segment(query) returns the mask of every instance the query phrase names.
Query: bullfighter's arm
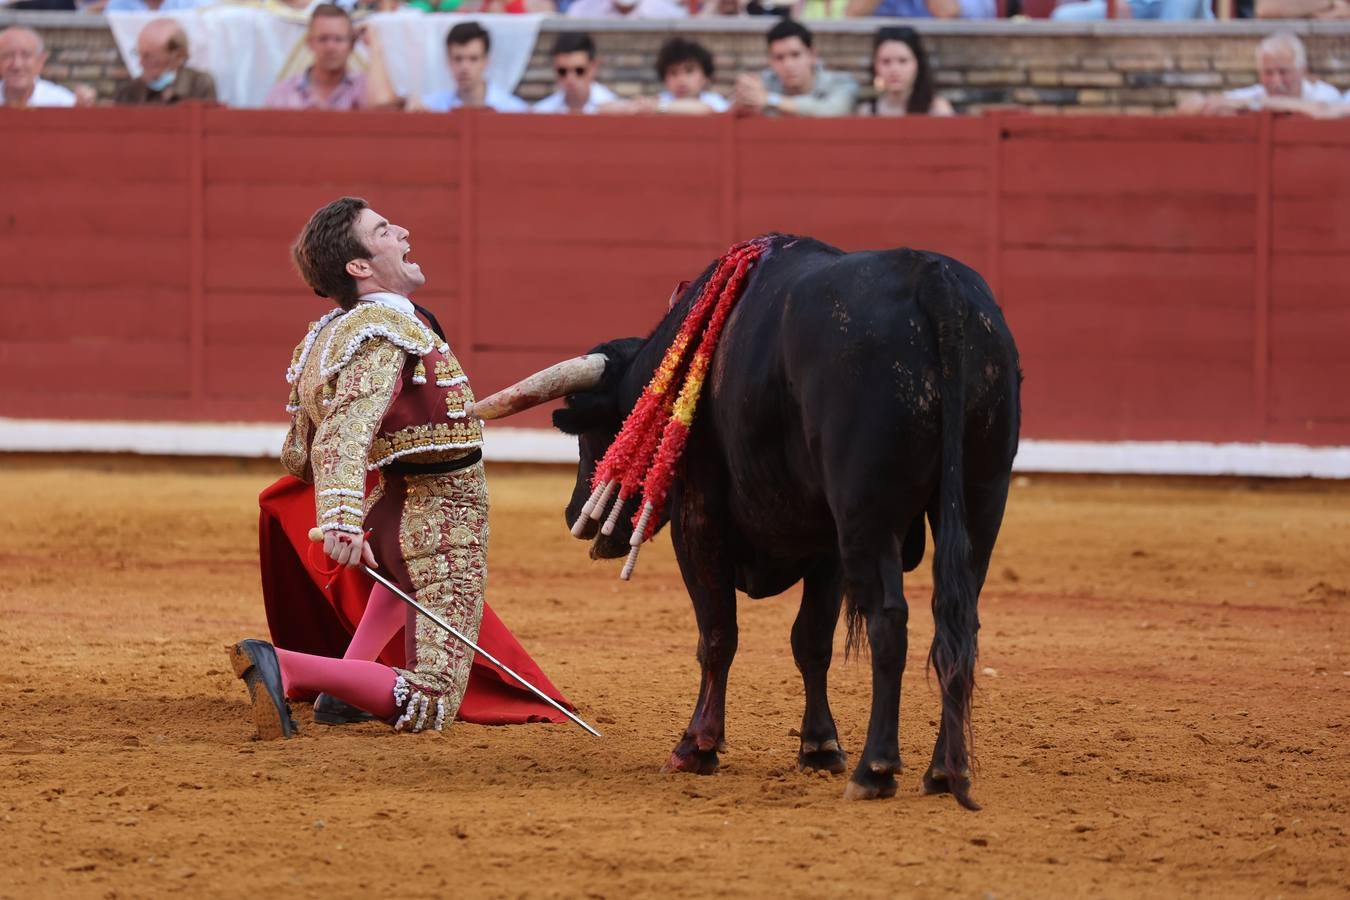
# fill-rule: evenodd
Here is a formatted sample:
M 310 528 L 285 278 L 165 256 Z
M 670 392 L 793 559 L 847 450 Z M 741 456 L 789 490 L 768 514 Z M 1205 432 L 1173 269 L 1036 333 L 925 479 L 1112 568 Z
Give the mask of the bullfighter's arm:
M 361 534 L 364 517 L 363 503 L 369 450 L 377 429 L 398 390 L 406 357 L 404 351 L 387 340 L 375 338 L 364 341 L 334 378 L 332 396 L 324 418 L 318 425 L 310 455 L 315 484 L 317 521 L 321 530 Z

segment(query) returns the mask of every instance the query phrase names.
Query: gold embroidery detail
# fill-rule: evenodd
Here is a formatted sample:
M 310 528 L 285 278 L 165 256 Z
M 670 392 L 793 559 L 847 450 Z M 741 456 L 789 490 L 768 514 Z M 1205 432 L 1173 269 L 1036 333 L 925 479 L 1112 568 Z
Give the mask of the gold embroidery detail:
M 370 465 L 382 466 L 395 459 L 413 454 L 438 450 L 470 450 L 482 444 L 482 429 L 479 420 L 462 419 L 427 425 L 410 426 L 388 435 L 380 435 L 374 439 L 370 452 Z M 448 457 L 453 458 L 464 453 L 455 453 Z
M 423 355 L 430 352 L 439 342 L 435 335 L 417 320 L 395 310 L 376 304 L 360 304 L 337 319 L 324 342 L 321 373 L 330 375 L 347 364 L 361 345 L 373 338 L 380 337 L 410 354 Z
M 399 537 L 403 559 L 417 599 L 472 640 L 478 639 L 487 574 L 486 562 L 489 536 L 487 485 L 481 462 L 459 472 L 408 477 Z M 455 718 L 468 682 L 473 653 L 425 617 L 418 616 L 415 631 L 415 655 L 408 670 L 398 670 L 412 689 L 408 703 L 419 694 L 443 701 L 444 722 L 449 723 Z
M 424 360 L 420 356 L 414 368 L 413 377 L 414 384 L 425 384 L 427 376 L 425 364 Z
M 442 382 L 465 375 L 455 356 L 447 356 L 436 361 L 435 366 L 435 374 L 437 382 Z

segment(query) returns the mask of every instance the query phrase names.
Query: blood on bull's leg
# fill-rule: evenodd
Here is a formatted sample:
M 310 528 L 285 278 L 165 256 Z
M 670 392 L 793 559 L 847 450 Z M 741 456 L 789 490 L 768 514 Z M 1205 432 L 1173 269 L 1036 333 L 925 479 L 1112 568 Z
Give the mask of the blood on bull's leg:
M 827 692 L 827 676 L 832 656 L 833 638 L 841 606 L 842 592 L 838 561 L 833 559 L 808 571 L 804 578 L 802 603 L 791 633 L 791 642 L 795 661 L 804 681 L 805 707 L 800 733 L 799 768 L 804 771 L 808 769 L 825 770 L 838 774 L 845 770 L 847 758 L 839 743 L 836 725 L 829 704 Z
M 734 568 L 726 554 L 727 540 L 709 524 L 713 520 L 705 514 L 704 499 L 686 493 L 674 502 L 680 508 L 672 518 L 672 537 L 681 571 L 692 602 L 699 630 L 698 657 L 702 673 L 699 696 L 689 724 L 665 766 L 665 770 L 710 775 L 719 765 L 718 752 L 725 749 L 725 704 L 728 674 L 738 645 Z

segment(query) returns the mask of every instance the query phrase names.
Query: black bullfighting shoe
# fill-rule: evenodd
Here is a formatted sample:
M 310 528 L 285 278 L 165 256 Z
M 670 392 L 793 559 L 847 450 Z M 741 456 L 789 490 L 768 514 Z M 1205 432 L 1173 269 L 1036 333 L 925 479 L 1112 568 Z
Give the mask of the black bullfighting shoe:
M 228 649 L 228 653 L 235 672 L 247 685 L 252 701 L 252 712 L 259 740 L 268 740 L 293 737 L 299 730 L 292 717 L 289 706 L 285 698 L 279 663 L 273 646 L 265 641 L 250 639 L 239 642 Z
M 313 718 L 316 723 L 336 726 L 377 720 L 376 716 L 356 706 L 347 703 L 327 693 L 320 693 L 313 704 Z

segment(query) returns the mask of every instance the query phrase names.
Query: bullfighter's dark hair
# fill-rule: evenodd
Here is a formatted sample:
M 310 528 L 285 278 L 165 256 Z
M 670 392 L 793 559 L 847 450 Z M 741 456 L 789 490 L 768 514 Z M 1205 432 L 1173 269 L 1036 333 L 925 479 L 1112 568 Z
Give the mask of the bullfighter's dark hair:
M 551 52 L 551 56 L 577 52 L 585 52 L 589 60 L 594 60 L 596 56 L 596 48 L 593 38 L 586 32 L 563 32 L 557 36 L 553 44 Z
M 932 71 L 921 37 L 914 28 L 907 26 L 884 26 L 877 31 L 874 40 L 871 67 L 872 80 L 876 79 L 876 53 L 885 42 L 899 42 L 907 45 L 915 57 L 917 68 L 914 82 L 905 110 L 910 113 L 925 114 L 930 112 L 934 97 L 934 87 Z M 873 100 L 873 113 L 877 111 Z
M 345 310 L 354 306 L 359 296 L 357 282 L 346 270 L 347 263 L 354 259 L 368 259 L 372 256 L 355 232 L 355 223 L 362 210 L 369 207 L 363 198 L 343 197 L 329 203 L 314 213 L 304 227 L 292 248 L 293 259 L 303 279 L 316 295 L 331 299 Z
M 491 41 L 489 32 L 476 21 L 458 23 L 449 30 L 446 39 L 446 47 L 467 45 L 476 39 L 483 42 L 485 55 L 491 51 Z
M 774 25 L 767 33 L 767 42 L 769 46 L 776 42 L 794 37 L 800 38 L 802 42 L 807 48 L 811 48 L 813 44 L 812 32 L 799 22 L 790 19 L 786 19 Z
M 655 66 L 658 79 L 664 80 L 669 69 L 680 63 L 693 62 L 697 64 L 707 78 L 711 79 L 714 73 L 714 65 L 711 53 L 701 43 L 677 36 L 669 39 L 661 47 L 658 53 Z

